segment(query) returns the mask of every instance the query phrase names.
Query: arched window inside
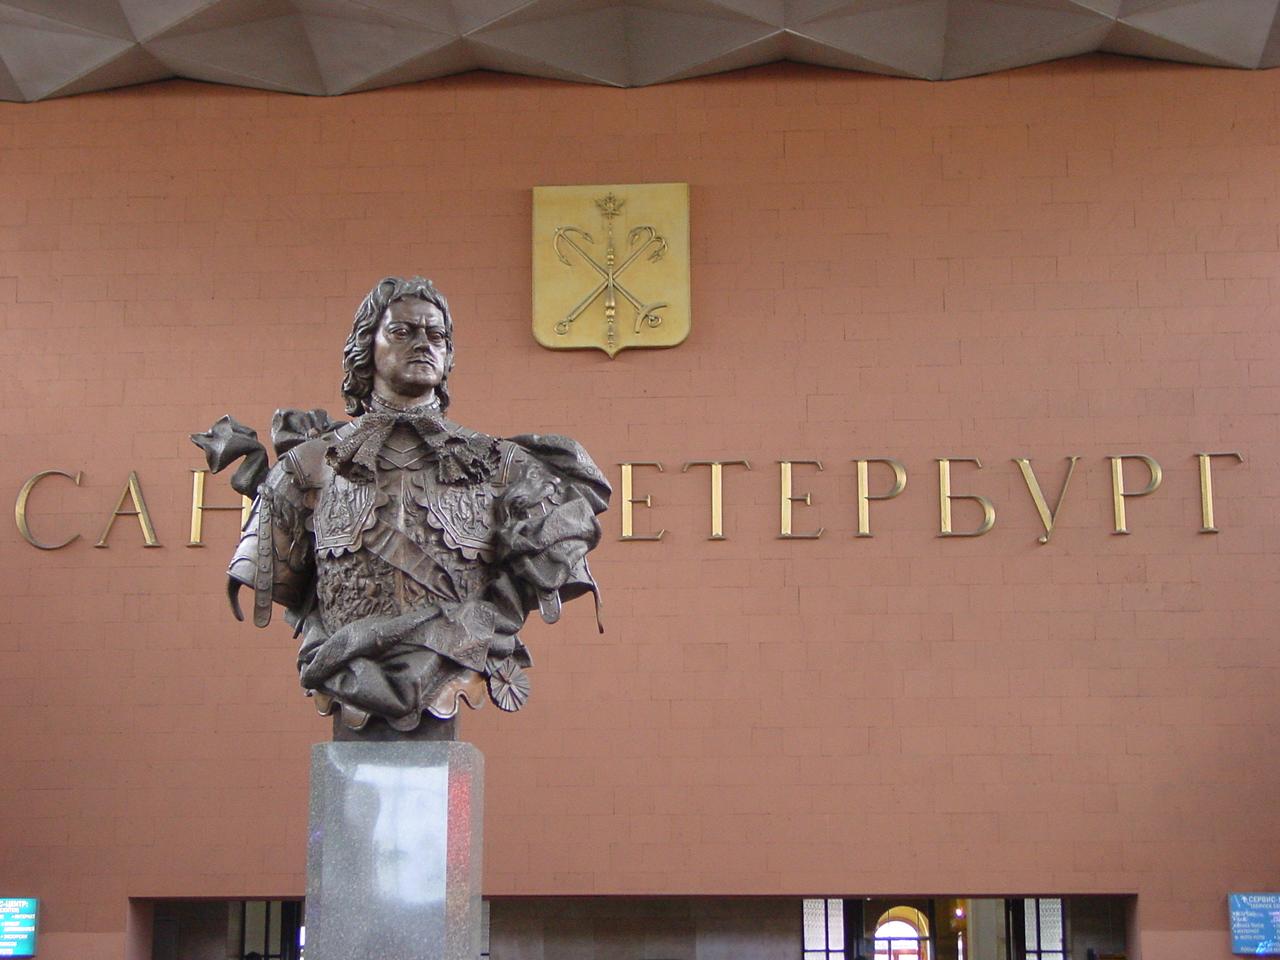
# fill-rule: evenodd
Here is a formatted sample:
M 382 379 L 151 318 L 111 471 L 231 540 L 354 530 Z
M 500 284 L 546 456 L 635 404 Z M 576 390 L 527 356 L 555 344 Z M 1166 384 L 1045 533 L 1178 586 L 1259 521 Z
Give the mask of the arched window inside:
M 920 910 L 906 906 L 898 906 L 886 911 L 877 922 L 874 938 L 875 960 L 931 960 L 928 920 Z

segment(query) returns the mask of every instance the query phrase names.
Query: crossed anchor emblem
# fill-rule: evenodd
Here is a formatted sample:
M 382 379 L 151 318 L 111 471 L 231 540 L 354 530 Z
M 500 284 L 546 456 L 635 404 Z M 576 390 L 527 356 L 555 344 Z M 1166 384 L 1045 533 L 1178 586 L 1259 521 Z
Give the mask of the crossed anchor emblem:
M 657 327 L 662 323 L 662 317 L 657 311 L 670 305 L 662 301 L 645 302 L 617 280 L 642 254 L 650 262 L 660 261 L 668 249 L 668 242 L 653 226 L 643 225 L 632 228 L 627 234 L 627 247 L 630 252 L 618 263 L 612 222 L 619 214 L 625 202 L 611 193 L 595 201 L 605 221 L 606 231 L 604 264 L 594 258 L 577 239 L 594 246 L 596 242 L 590 234 L 576 227 L 568 226 L 557 227 L 554 232 L 553 248 L 559 260 L 568 267 L 574 266 L 565 249 L 570 248 L 601 277 L 600 281 L 554 327 L 556 334 L 566 336 L 574 323 L 603 294 L 607 327 L 606 339 L 610 352 L 617 346 L 616 316 L 618 295 L 629 302 L 634 309 L 634 333 L 639 334 L 644 326 Z

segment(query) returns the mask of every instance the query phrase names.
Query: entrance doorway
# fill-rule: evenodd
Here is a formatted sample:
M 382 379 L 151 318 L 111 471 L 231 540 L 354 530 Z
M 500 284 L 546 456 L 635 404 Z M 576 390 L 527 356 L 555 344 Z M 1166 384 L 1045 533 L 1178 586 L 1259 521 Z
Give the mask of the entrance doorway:
M 924 913 L 914 907 L 896 906 L 883 913 L 876 922 L 873 938 L 874 960 L 932 960 L 929 922 Z
M 1001 898 L 944 897 L 922 898 L 855 897 L 807 899 L 803 902 L 801 960 L 1082 960 L 1087 956 L 1122 958 L 1126 955 L 1126 918 L 1134 898 L 1099 896 L 1057 897 L 1032 896 Z
M 158 900 L 153 902 L 151 960 L 301 960 L 303 930 L 302 926 L 303 904 L 302 900 Z

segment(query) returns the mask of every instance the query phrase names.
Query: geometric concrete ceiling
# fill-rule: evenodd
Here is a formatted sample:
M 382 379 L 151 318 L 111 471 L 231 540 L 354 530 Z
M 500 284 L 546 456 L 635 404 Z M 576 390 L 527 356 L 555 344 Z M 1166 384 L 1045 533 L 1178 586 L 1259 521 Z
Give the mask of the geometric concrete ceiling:
M 647 85 L 786 59 L 865 72 L 935 80 L 970 76 L 1096 51 L 1238 68 L 1280 65 L 1280 0 L 636 0 L 622 4 L 590 0 L 0 0 L 0 100 L 30 101 L 176 77 L 312 95 L 333 95 L 427 79 L 477 68 L 625 87 Z

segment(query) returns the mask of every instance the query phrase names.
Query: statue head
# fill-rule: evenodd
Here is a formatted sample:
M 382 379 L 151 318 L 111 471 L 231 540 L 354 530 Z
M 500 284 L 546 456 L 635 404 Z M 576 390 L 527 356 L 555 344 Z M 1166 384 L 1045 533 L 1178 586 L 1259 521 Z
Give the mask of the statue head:
M 445 359 L 440 381 L 434 388 L 441 410 L 447 409 L 450 399 L 447 389 L 447 378 L 453 366 L 453 323 L 446 299 L 429 280 L 417 276 L 407 280 L 389 276 L 378 283 L 356 311 L 351 331 L 344 346 L 342 391 L 348 415 L 356 416 L 369 411 L 368 401 L 373 391 L 375 368 L 375 339 L 379 328 L 393 303 L 417 299 L 435 306 L 444 319 L 446 344 Z

